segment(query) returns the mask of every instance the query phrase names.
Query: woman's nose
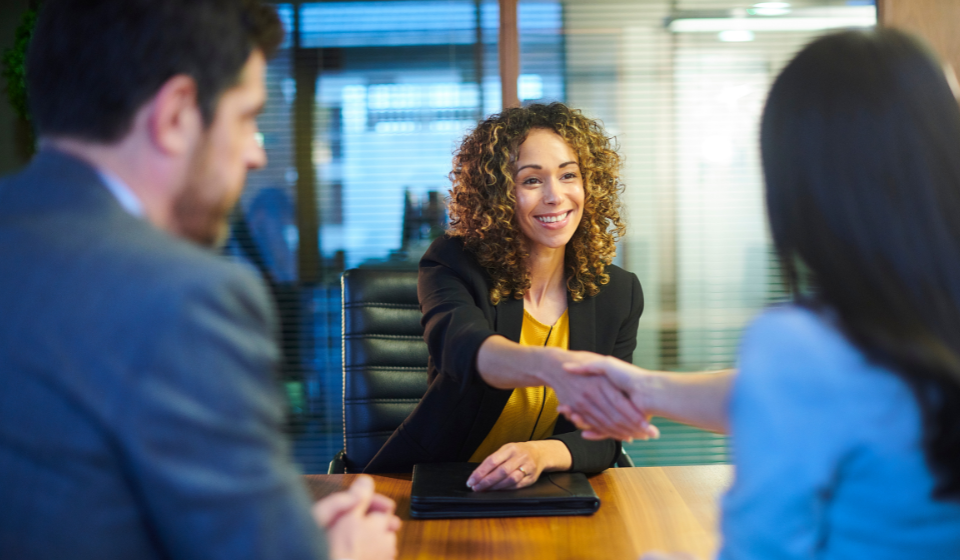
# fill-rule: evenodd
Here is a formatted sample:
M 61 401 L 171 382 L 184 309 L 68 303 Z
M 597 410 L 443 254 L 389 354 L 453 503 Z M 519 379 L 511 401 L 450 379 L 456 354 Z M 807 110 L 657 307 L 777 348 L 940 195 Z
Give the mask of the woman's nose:
M 561 201 L 562 197 L 558 183 L 553 179 L 549 179 L 544 182 L 543 199 L 546 204 L 556 204 Z

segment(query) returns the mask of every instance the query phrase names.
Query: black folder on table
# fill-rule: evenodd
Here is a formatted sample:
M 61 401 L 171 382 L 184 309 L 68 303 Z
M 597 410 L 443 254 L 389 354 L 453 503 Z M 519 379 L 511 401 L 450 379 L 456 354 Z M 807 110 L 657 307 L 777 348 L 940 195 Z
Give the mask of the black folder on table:
M 478 463 L 426 463 L 414 465 L 410 506 L 412 518 L 419 519 L 536 516 L 589 515 L 597 511 L 601 502 L 583 473 L 543 473 L 534 485 L 519 490 L 475 492 L 465 485 Z

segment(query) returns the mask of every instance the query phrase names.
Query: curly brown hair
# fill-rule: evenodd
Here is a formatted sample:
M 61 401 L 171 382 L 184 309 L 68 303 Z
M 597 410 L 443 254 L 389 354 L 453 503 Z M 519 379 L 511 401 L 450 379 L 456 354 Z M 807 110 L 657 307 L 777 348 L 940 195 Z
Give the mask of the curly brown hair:
M 481 122 L 464 140 L 454 156 L 449 205 L 450 224 L 448 235 L 463 238 L 466 247 L 491 276 L 490 300 L 495 305 L 508 296 L 521 299 L 531 284 L 525 261 L 529 256 L 525 246 L 525 239 L 515 219 L 515 166 L 520 146 L 533 128 L 551 130 L 564 139 L 577 155 L 585 192 L 582 220 L 565 249 L 567 288 L 574 302 L 595 294 L 610 280 L 605 270 L 616 254 L 615 242 L 625 234 L 625 226 L 620 216 L 621 205 L 619 195 L 624 189 L 620 179 L 621 160 L 614 140 L 606 135 L 601 123 L 586 117 L 579 111 L 556 102 L 548 105 L 534 104 L 521 108 L 510 108 Z

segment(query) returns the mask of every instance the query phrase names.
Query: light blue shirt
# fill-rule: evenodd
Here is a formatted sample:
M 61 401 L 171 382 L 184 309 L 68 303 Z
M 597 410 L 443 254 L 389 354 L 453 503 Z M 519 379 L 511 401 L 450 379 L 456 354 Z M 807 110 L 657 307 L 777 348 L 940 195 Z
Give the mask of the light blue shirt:
M 144 212 L 142 203 L 139 199 L 122 180 L 110 172 L 99 168 L 96 171 L 107 188 L 113 195 L 121 206 L 131 214 L 137 217 L 144 217 Z
M 892 372 L 867 361 L 862 353 L 826 320 L 807 309 L 789 306 L 764 313 L 747 331 L 742 347 L 739 372 L 732 391 L 730 412 L 736 480 L 723 500 L 722 529 L 724 542 L 719 557 L 724 560 L 776 560 L 799 559 L 860 560 L 911 559 L 934 560 L 960 558 L 960 502 L 934 501 L 930 495 L 935 483 L 923 455 L 920 411 L 909 387 Z

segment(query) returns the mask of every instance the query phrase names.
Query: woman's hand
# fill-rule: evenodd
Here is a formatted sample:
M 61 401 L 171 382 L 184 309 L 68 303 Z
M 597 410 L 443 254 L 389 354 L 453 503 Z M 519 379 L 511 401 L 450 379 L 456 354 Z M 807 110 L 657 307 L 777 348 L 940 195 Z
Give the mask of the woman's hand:
M 652 371 L 643 369 L 609 356 L 600 356 L 584 352 L 571 352 L 571 359 L 562 366 L 568 373 L 594 381 L 599 377 L 608 381 L 629 401 L 635 410 L 642 411 L 643 419 L 639 422 L 632 418 L 626 420 L 633 423 L 634 437 L 645 439 L 659 437 L 659 431 L 649 423 L 650 416 L 659 416 L 704 429 L 722 433 L 727 433 L 729 423 L 728 402 L 736 370 L 722 370 L 698 373 L 680 373 Z M 623 430 L 632 428 L 621 425 L 607 425 L 591 416 L 589 409 L 561 399 L 558 392 L 558 399 L 562 402 L 557 411 L 569 418 L 583 433 L 584 439 L 600 439 L 611 437 L 622 439 Z
M 508 443 L 492 454 L 478 466 L 468 479 L 467 484 L 473 491 L 502 490 L 512 490 L 532 485 L 544 471 L 559 471 L 568 470 L 572 464 L 572 458 L 565 444 L 557 440 L 543 440 L 526 442 Z
M 477 368 L 485 382 L 495 388 L 506 389 L 546 385 L 554 390 L 560 404 L 565 405 L 570 414 L 576 413 L 584 425 L 591 427 L 595 433 L 621 440 L 650 437 L 648 420 L 643 410 L 635 407 L 628 396 L 600 371 L 592 373 L 588 366 L 603 357 L 589 352 L 564 350 L 557 348 L 550 348 L 522 346 L 499 335 L 487 337 L 477 355 Z M 564 367 L 584 366 L 575 374 Z
M 589 376 L 592 381 L 599 377 L 608 381 L 619 394 L 633 405 L 633 409 L 639 413 L 640 417 L 621 418 L 620 424 L 613 429 L 588 418 L 584 412 L 567 403 L 562 403 L 558 408 L 558 412 L 568 417 L 582 432 L 584 439 L 602 439 L 612 437 L 623 440 L 629 440 L 623 437 L 624 430 L 629 434 L 629 439 L 639 439 L 643 440 L 659 438 L 659 430 L 650 423 L 653 400 L 650 395 L 655 393 L 653 373 L 609 356 L 603 356 L 582 352 L 571 353 L 577 360 L 564 363 L 563 368 L 570 373 Z
M 609 361 L 620 362 L 615 359 L 581 351 L 574 352 L 556 349 L 540 348 L 542 359 L 541 374 L 547 384 L 553 388 L 561 405 L 559 410 L 569 418 L 575 413 L 580 425 L 589 427 L 596 435 L 593 439 L 611 438 L 628 441 L 635 439 L 646 439 L 659 436 L 649 425 L 649 416 L 631 400 L 630 396 L 600 369 L 592 366 Z

